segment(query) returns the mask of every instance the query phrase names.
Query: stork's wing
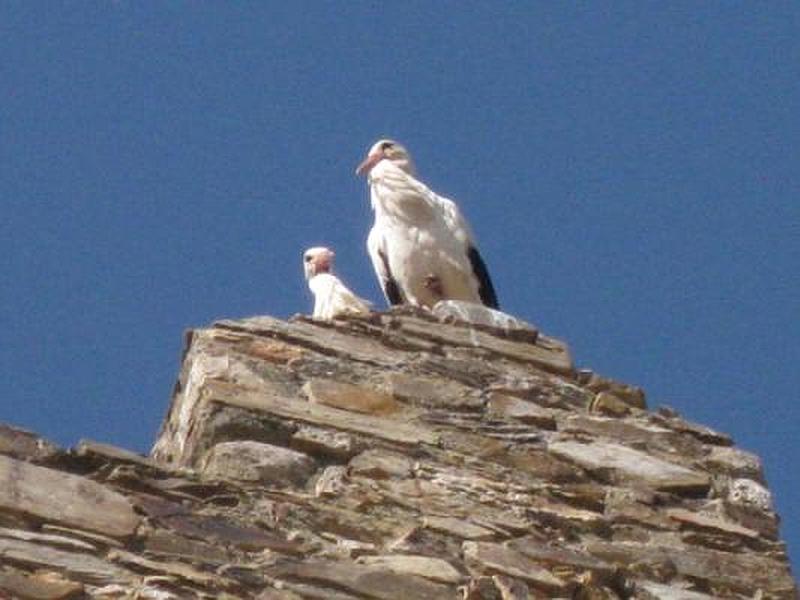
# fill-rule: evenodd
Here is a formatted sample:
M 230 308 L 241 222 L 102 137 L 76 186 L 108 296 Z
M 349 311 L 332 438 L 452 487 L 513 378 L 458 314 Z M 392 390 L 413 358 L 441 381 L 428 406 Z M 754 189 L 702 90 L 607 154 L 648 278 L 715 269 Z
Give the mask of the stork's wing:
M 499 308 L 498 300 L 487 268 L 479 252 L 475 246 L 470 246 L 466 252 L 476 278 L 479 284 L 478 292 L 483 304 L 490 308 L 497 309 Z
M 334 306 L 334 310 L 337 314 L 345 312 L 360 313 L 367 313 L 370 309 L 370 303 L 354 294 L 346 285 L 336 278 L 332 286 L 331 294 Z
M 487 268 L 477 248 L 469 225 L 454 202 L 449 199 L 437 195 L 436 199 L 442 210 L 446 224 L 458 240 L 463 243 L 466 254 L 478 283 L 479 296 L 484 305 L 495 309 L 499 308 L 497 297 Z
M 401 292 L 397 282 L 392 275 L 390 270 L 388 261 L 384 235 L 376 224 L 371 230 L 368 236 L 367 243 L 368 252 L 383 292 L 389 304 L 393 306 L 403 304 L 403 300 Z

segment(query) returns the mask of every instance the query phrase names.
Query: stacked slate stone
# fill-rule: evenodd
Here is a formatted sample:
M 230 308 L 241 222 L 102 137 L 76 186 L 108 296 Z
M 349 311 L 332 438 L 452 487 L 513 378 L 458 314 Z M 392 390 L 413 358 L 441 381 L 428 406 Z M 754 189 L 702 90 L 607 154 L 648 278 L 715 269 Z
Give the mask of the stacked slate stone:
M 27 432 L 0 428 L 0 597 L 41 598 L 227 598 L 352 600 L 582 598 L 613 599 L 796 598 L 796 589 L 758 458 L 734 447 L 727 436 L 688 422 L 669 410 L 647 411 L 643 391 L 573 367 L 566 345 L 519 323 L 497 328 L 407 309 L 325 322 L 298 316 L 288 321 L 264 317 L 222 322 L 190 333 L 171 405 L 150 458 L 88 441 L 64 451 Z

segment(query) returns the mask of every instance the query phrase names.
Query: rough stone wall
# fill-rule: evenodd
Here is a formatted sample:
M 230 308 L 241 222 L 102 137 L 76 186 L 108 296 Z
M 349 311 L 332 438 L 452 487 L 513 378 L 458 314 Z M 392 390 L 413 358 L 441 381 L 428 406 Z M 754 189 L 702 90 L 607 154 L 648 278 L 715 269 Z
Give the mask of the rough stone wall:
M 734 447 L 727 436 L 684 420 L 670 410 L 647 411 L 642 390 L 573 368 L 566 345 L 527 329 L 495 329 L 437 320 L 428 313 L 406 310 L 321 323 L 300 316 L 288 322 L 265 317 L 223 322 L 190 333 L 173 399 L 150 459 L 91 441 L 64 451 L 25 431 L 0 427 L 0 596 L 35 598 L 97 598 L 422 599 L 517 600 L 525 598 L 629 599 L 796 598 L 796 590 L 758 458 Z

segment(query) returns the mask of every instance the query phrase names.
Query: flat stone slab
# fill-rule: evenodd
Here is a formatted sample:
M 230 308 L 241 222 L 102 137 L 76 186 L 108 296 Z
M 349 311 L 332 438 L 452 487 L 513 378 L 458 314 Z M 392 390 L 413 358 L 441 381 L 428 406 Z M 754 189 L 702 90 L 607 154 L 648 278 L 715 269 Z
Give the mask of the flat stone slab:
M 423 518 L 423 527 L 467 540 L 488 540 L 493 538 L 497 535 L 493 530 L 471 522 L 453 517 L 437 516 L 427 516 Z
M 476 328 L 469 328 L 432 322 L 413 317 L 392 315 L 390 318 L 399 325 L 400 331 L 410 336 L 414 336 L 448 345 L 470 348 L 479 348 L 505 358 L 525 363 L 531 363 L 543 369 L 563 374 L 572 373 L 573 365 L 567 346 L 558 340 L 540 335 L 534 343 L 518 342 L 508 339 L 503 339 Z
M 237 331 L 241 331 L 294 344 L 325 355 L 334 356 L 387 367 L 395 367 L 407 357 L 408 353 L 394 349 L 390 350 L 379 341 L 368 337 L 352 335 L 340 332 L 333 328 L 299 321 L 289 323 L 268 316 L 259 316 L 238 320 L 222 320 L 215 323 L 213 327 Z
M 668 517 L 684 525 L 702 530 L 710 530 L 722 533 L 732 534 L 746 538 L 756 539 L 760 536 L 757 531 L 744 527 L 732 521 L 718 517 L 720 516 L 693 512 L 685 509 L 677 508 L 673 508 L 666 511 Z
M 109 559 L 122 564 L 128 565 L 137 570 L 143 570 L 189 581 L 197 585 L 209 587 L 213 586 L 230 587 L 232 582 L 226 578 L 216 573 L 203 572 L 191 566 L 177 562 L 156 560 L 145 558 L 133 553 L 122 550 L 115 550 L 109 553 Z
M 84 457 L 86 456 L 97 458 L 101 460 L 109 460 L 117 462 L 125 462 L 153 469 L 163 469 L 163 466 L 157 464 L 151 458 L 143 456 L 131 451 L 108 444 L 85 439 L 81 439 L 75 448 L 76 455 Z
M 328 584 L 335 589 L 343 589 L 363 597 L 379 600 L 395 600 L 455 598 L 454 587 L 431 581 L 421 577 L 400 573 L 381 567 L 327 562 L 310 561 L 301 563 L 271 566 L 266 567 L 265 571 L 272 577 Z
M 708 475 L 658 459 L 646 453 L 613 443 L 596 441 L 588 444 L 571 441 L 558 441 L 548 444 L 548 451 L 555 455 L 573 462 L 590 470 L 610 469 L 622 479 L 642 482 L 657 489 L 673 491 L 708 489 L 710 482 Z
M 616 566 L 607 563 L 590 555 L 566 548 L 547 545 L 530 536 L 526 536 L 511 541 L 507 546 L 520 552 L 537 563 L 551 568 L 561 565 L 570 565 L 579 570 L 587 570 L 606 577 L 612 576 Z
M 219 517 L 199 515 L 175 515 L 159 519 L 160 523 L 184 536 L 209 542 L 232 545 L 247 551 L 261 551 L 266 548 L 280 553 L 297 554 L 302 550 L 301 543 L 284 539 L 280 533 L 253 528 L 243 527 L 223 517 Z
M 414 575 L 439 582 L 454 584 L 460 582 L 466 578 L 446 560 L 429 556 L 420 556 L 395 554 L 397 555 L 364 556 L 358 559 L 358 563 L 374 567 L 381 567 L 400 574 Z
M 0 456 L 0 509 L 32 515 L 41 519 L 120 538 L 132 536 L 140 521 L 128 500 L 119 493 L 86 478 Z
M 522 553 L 499 544 L 493 543 L 467 541 L 463 543 L 463 553 L 467 565 L 476 570 L 490 574 L 499 572 L 509 576 L 522 579 L 535 587 L 554 593 L 560 592 L 566 587 L 564 582 L 553 575 L 547 570 L 539 566 L 533 561 Z
M 0 527 L 0 538 L 6 538 L 17 539 L 51 546 L 60 547 L 67 550 L 72 550 L 81 552 L 92 552 L 96 550 L 96 546 L 76 538 L 52 534 L 45 534 L 23 530 Z
M 0 563 L 7 560 L 15 563 L 28 565 L 35 568 L 60 570 L 71 578 L 80 581 L 96 584 L 131 581 L 134 577 L 131 573 L 93 555 L 82 553 L 70 552 L 20 540 L 0 538 Z
M 230 553 L 220 544 L 190 539 L 166 530 L 160 529 L 148 535 L 144 540 L 144 549 L 152 556 L 162 556 L 175 557 L 189 561 L 195 564 L 224 564 L 231 561 Z
M 370 449 L 354 457 L 348 464 L 351 475 L 367 477 L 375 479 L 400 478 L 412 477 L 413 462 L 408 458 L 400 454 L 386 451 L 381 449 Z
M 208 382 L 204 391 L 208 400 L 274 414 L 281 417 L 381 438 L 398 443 L 414 445 L 423 443 L 433 445 L 438 443 L 439 436 L 429 429 L 399 419 L 383 418 L 373 415 L 362 414 L 308 402 L 299 402 L 295 399 L 264 395 L 228 386 L 219 385 L 215 382 Z

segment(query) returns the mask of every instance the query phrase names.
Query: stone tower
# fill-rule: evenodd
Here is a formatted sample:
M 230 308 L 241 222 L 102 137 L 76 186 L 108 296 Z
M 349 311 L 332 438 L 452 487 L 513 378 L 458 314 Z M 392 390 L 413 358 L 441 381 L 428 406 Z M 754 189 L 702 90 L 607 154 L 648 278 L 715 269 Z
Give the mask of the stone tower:
M 149 458 L 88 441 L 69 451 L 55 448 L 32 434 L 7 427 L 0 432 L 0 597 L 57 598 L 218 598 L 378 600 L 432 599 L 513 600 L 532 598 L 631 599 L 796 598 L 796 590 L 758 457 L 734 447 L 728 436 L 686 421 L 668 409 L 648 411 L 642 390 L 574 367 L 565 344 L 517 323 L 497 328 L 405 309 L 326 322 L 297 317 L 287 321 L 264 317 L 222 322 L 190 332 L 169 412 Z

